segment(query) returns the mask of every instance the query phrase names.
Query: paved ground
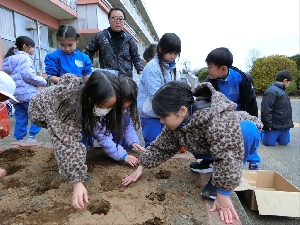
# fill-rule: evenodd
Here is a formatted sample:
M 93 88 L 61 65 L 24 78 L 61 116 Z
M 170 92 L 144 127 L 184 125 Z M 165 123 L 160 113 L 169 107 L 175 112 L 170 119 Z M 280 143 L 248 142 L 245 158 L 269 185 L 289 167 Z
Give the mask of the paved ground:
M 260 164 L 260 169 L 267 170 L 276 170 L 297 187 L 300 188 L 300 139 L 300 99 L 291 99 L 293 110 L 293 120 L 296 128 L 291 129 L 291 141 L 289 145 L 285 146 L 280 146 L 268 147 L 261 144 L 259 150 L 259 154 L 262 160 Z M 241 223 L 236 223 L 234 224 L 253 225 L 280 225 L 278 224 L 293 225 L 300 224 L 300 218 L 292 218 L 272 216 L 261 216 L 258 212 L 254 212 L 249 209 L 242 200 L 240 202 L 237 196 L 234 193 L 232 197 L 236 208 L 241 218 Z M 13 135 L 14 119 L 11 119 L 11 135 L 4 139 L 0 140 L 0 146 L 6 145 L 14 142 Z M 46 130 L 44 128 L 36 137 L 37 141 L 41 142 L 50 143 L 50 139 Z M 216 225 L 220 224 L 212 213 L 208 212 L 210 219 L 212 225 Z M 203 175 L 202 182 L 200 177 L 199 185 L 203 185 L 203 183 L 207 177 Z M 180 158 L 189 157 L 189 155 L 181 154 Z M 208 210 L 212 201 L 207 200 Z M 258 105 L 260 109 L 261 98 L 258 98 Z
M 291 129 L 291 142 L 286 146 L 279 146 L 269 147 L 265 146 L 261 143 L 259 150 L 259 154 L 261 158 L 260 169 L 265 170 L 275 170 L 277 171 L 293 184 L 299 188 L 300 188 L 300 124 L 300 98 L 291 100 L 293 111 L 293 121 L 296 127 Z M 246 212 L 250 221 L 254 225 L 280 225 L 278 224 L 293 225 L 300 224 L 300 218 L 294 218 L 271 216 L 261 216 L 258 212 L 254 212 L 250 210 L 244 203 L 241 199 L 242 206 L 243 205 Z M 258 98 L 257 100 L 259 108 L 261 103 L 261 98 Z

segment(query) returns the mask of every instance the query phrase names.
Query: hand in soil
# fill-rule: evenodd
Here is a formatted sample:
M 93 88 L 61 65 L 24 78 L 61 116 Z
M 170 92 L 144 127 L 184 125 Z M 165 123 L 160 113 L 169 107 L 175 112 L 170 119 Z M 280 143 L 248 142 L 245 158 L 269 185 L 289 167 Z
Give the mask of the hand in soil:
M 134 167 L 138 165 L 138 160 L 135 156 L 129 155 L 127 155 L 124 161 L 130 165 Z
M 144 168 L 143 166 L 139 165 L 137 169 L 130 175 L 128 175 L 123 179 L 122 180 L 122 184 L 126 186 L 130 184 L 130 183 L 134 181 L 134 182 L 138 180 L 142 173 L 142 171 Z
M 84 202 L 88 203 L 88 196 L 87 191 L 85 187 L 82 182 L 77 182 L 73 184 L 74 189 L 73 192 L 73 205 L 75 209 L 82 210 L 84 207 Z
M 219 210 L 219 214 L 221 221 L 225 221 L 226 224 L 232 224 L 233 222 L 233 216 L 236 220 L 240 220 L 239 219 L 238 215 L 235 209 L 229 196 L 223 195 L 218 193 L 213 206 L 210 211 L 212 212 L 216 210 Z

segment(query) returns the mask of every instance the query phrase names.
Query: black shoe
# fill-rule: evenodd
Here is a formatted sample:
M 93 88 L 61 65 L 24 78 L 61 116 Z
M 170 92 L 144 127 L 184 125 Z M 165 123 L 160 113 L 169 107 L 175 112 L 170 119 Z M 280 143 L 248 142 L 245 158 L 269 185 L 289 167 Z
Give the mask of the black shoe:
M 201 196 L 206 197 L 204 198 L 208 198 L 214 200 L 215 200 L 217 196 L 216 188 L 212 185 L 211 180 L 212 182 L 212 176 L 211 176 L 208 182 L 204 188 L 203 188 L 201 192 Z
M 192 162 L 190 165 L 190 169 L 195 172 L 200 173 L 208 173 L 213 172 L 213 160 L 211 159 L 203 159 L 200 163 L 196 162 Z
M 87 182 L 91 180 L 93 178 L 88 174 L 87 173 L 83 181 L 83 182 Z
M 259 170 L 259 168 L 258 163 L 249 163 L 249 170 Z

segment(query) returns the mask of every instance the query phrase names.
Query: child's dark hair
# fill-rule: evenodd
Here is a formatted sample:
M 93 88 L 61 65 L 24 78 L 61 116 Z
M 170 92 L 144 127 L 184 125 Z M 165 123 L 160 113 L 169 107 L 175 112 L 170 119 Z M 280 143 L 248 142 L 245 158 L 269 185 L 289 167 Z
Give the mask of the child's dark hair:
M 179 37 L 174 33 L 165 33 L 159 41 L 157 45 L 157 53 L 162 74 L 165 75 L 164 66 L 164 61 L 163 56 L 168 53 L 173 52 L 177 53 L 178 55 L 179 56 L 180 56 L 181 50 L 181 41 Z M 176 80 L 176 69 L 175 67 L 174 76 L 174 80 Z
M 286 70 L 281 70 L 283 71 L 279 71 L 276 76 L 275 79 L 276 81 L 283 82 L 283 80 L 287 79 L 287 81 L 292 81 L 292 75 L 290 71 Z
M 205 60 L 206 63 L 208 64 L 212 63 L 219 67 L 224 66 L 225 66 L 228 68 L 232 67 L 233 61 L 233 56 L 231 52 L 228 48 L 222 47 L 212 50 L 209 54 L 208 54 Z
M 26 36 L 20 36 L 16 39 L 15 44 L 15 45 L 19 51 L 22 51 L 23 49 L 24 43 L 28 48 L 29 46 L 34 48 L 35 46 L 35 42 L 30 38 Z M 6 58 L 12 55 L 14 55 L 14 53 L 15 47 L 11 47 L 6 54 L 5 57 Z
M 122 89 L 122 95 L 123 103 L 128 102 L 126 101 L 131 102 L 130 109 L 130 116 L 132 120 L 132 122 L 135 128 L 138 129 L 140 128 L 140 124 L 139 115 L 137 109 L 137 98 L 138 88 L 136 82 L 132 79 L 128 77 L 119 77 L 121 89 Z
M 145 50 L 143 54 L 143 56 L 144 60 L 148 63 L 155 55 L 157 51 L 157 44 L 150 44 Z
M 86 83 L 85 83 L 83 88 L 75 93 L 69 98 L 63 100 L 59 105 L 57 111 L 61 113 L 63 122 L 70 117 L 75 120 L 78 125 L 81 124 L 84 135 L 83 143 L 87 143 L 87 145 L 92 146 L 93 139 L 94 135 L 94 129 L 97 123 L 100 122 L 102 127 L 106 127 L 106 134 L 110 133 L 115 129 L 121 132 L 119 136 L 118 132 L 118 142 L 121 138 L 122 132 L 122 115 L 123 107 L 121 95 L 122 93 L 118 77 L 110 75 L 111 74 L 104 71 L 95 70 L 91 75 Z M 113 108 L 105 117 L 101 118 L 94 116 L 93 112 L 95 104 L 99 105 L 116 95 L 117 101 Z M 70 110 L 65 111 L 66 108 L 69 108 Z
M 71 38 L 75 40 L 76 42 L 80 36 L 77 32 L 75 28 L 71 25 L 67 24 L 66 24 L 59 26 L 59 27 L 56 34 L 57 39 L 64 39 Z
M 115 7 L 110 8 L 109 12 L 108 13 L 108 18 L 110 18 L 112 11 L 117 10 L 122 12 L 125 20 L 126 20 L 126 16 L 124 10 L 121 8 L 117 6 Z
M 105 127 L 107 135 L 116 129 L 118 133 L 117 144 L 122 136 L 122 112 L 123 110 L 122 93 L 119 80 L 117 76 L 113 76 L 109 73 L 103 71 L 95 70 L 91 75 L 81 92 L 82 117 L 82 129 L 85 135 L 86 139 L 84 142 L 91 146 L 94 135 L 94 129 L 96 126 L 97 122 L 101 122 L 101 127 Z M 100 105 L 104 102 L 114 96 L 116 96 L 117 101 L 113 108 L 105 117 L 100 119 L 93 114 L 94 105 Z
M 188 84 L 181 82 L 176 81 L 172 81 L 167 83 L 158 90 L 154 96 L 154 97 L 152 101 L 152 106 L 154 113 L 158 116 L 163 118 L 171 114 L 172 113 L 177 113 L 180 109 L 183 105 L 184 106 L 188 107 L 194 103 L 194 99 L 192 91 Z

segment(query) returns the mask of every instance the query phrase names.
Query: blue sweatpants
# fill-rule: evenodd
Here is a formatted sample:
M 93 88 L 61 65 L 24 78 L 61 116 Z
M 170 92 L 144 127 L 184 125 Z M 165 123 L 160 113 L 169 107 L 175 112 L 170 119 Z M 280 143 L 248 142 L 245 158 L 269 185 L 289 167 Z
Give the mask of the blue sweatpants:
M 245 164 L 246 162 L 253 163 L 259 163 L 260 159 L 257 153 L 260 141 L 260 133 L 257 127 L 253 122 L 246 120 L 241 122 L 240 121 L 240 125 L 242 132 L 244 143 L 244 147 L 245 149 L 244 154 L 244 158 L 243 163 Z M 211 154 L 194 154 L 195 158 L 198 159 L 212 159 L 212 158 Z
M 290 141 L 290 129 L 288 128 L 284 129 L 276 130 L 263 130 L 261 134 L 261 138 L 264 145 L 269 146 L 274 146 L 276 145 L 276 141 L 279 145 L 287 145 Z
M 22 140 L 27 134 L 28 116 L 28 110 L 29 102 L 24 102 L 22 103 L 14 104 L 15 113 L 14 114 L 16 122 L 15 124 L 14 133 L 14 138 L 18 140 Z M 31 124 L 29 130 L 29 136 L 30 136 L 34 137 L 41 129 L 42 128 L 32 123 Z
M 160 119 L 158 118 L 147 118 L 141 117 L 142 134 L 145 142 L 145 148 L 149 146 L 151 142 L 155 140 L 156 138 L 161 132 L 164 126 L 160 121 Z

